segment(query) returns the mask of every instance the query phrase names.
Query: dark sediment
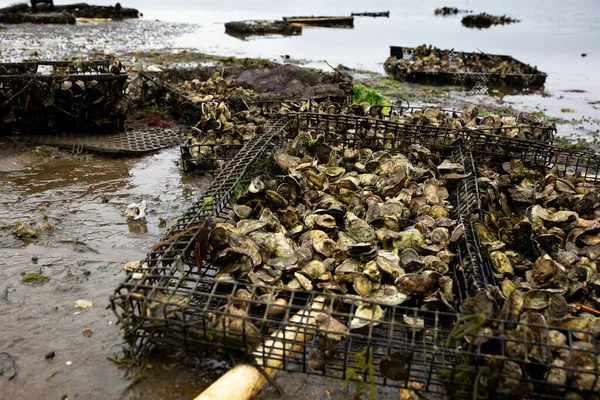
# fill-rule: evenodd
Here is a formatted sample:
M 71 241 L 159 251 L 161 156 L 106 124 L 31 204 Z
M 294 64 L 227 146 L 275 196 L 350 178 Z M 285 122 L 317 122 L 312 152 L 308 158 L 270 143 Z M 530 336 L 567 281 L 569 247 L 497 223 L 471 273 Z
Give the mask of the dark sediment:
M 340 84 L 348 83 L 351 78 L 342 74 L 327 73 L 320 71 L 299 67 L 291 64 L 287 64 L 267 71 L 263 70 L 249 70 L 242 73 L 237 79 L 237 84 L 245 88 L 250 89 L 259 94 L 258 99 L 263 101 L 284 99 L 288 100 L 333 97 L 344 97 L 348 94 L 341 88 Z
M 76 19 L 74 15 L 67 13 L 54 12 L 52 13 L 6 13 L 0 14 L 0 23 L 13 24 L 29 23 L 38 24 L 76 24 Z

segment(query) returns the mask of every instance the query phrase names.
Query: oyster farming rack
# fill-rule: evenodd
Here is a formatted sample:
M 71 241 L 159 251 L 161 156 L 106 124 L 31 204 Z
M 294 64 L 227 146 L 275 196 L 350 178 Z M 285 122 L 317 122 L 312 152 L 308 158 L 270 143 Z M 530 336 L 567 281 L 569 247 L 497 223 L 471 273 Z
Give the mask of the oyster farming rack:
M 14 63 L 0 63 L 0 129 L 0 133 L 12 134 L 86 130 L 105 131 L 123 130 L 128 106 L 124 93 L 128 75 L 117 60 L 108 59 L 89 61 L 41 61 Z
M 503 76 L 496 74 L 481 72 L 457 72 L 435 71 L 409 71 L 398 66 L 390 73 L 397 79 L 404 81 L 427 84 L 448 85 L 454 85 L 470 87 L 505 87 L 528 88 L 539 88 L 544 86 L 547 75 L 540 71 L 519 61 L 508 55 L 488 55 L 490 56 L 500 58 L 501 60 L 521 64 L 523 69 L 529 73 L 523 74 L 507 74 Z M 390 56 L 394 56 L 399 59 L 410 62 L 414 61 L 413 54 L 415 49 L 410 47 L 390 46 Z M 474 56 L 481 57 L 486 55 L 478 53 L 452 51 L 448 53 L 448 62 L 460 55 L 464 59 L 473 58 Z
M 496 157 L 509 158 L 522 152 L 530 158 L 551 157 L 545 144 L 551 144 L 557 127 L 553 125 L 540 122 L 520 114 L 517 119 L 517 126 L 491 127 L 480 125 L 475 128 L 454 129 L 430 125 L 412 125 L 389 121 L 390 114 L 393 110 L 401 115 L 410 115 L 421 109 L 413 107 L 404 108 L 398 107 L 386 107 L 390 109 L 387 114 L 380 113 L 375 119 L 353 115 L 308 113 L 292 113 L 291 115 L 309 116 L 316 121 L 339 125 L 341 129 L 365 129 L 356 124 L 367 124 L 370 130 L 386 130 L 394 137 L 402 137 L 406 139 L 404 148 L 398 150 L 406 150 L 412 142 L 433 146 L 439 150 L 463 141 L 467 143 L 474 141 L 470 146 L 475 146 L 474 150 L 479 157 L 492 159 Z M 181 147 L 181 165 L 183 170 L 188 172 L 217 173 L 220 166 L 231 159 L 242 146 L 241 144 L 203 143 L 201 134 L 195 144 L 190 137 Z M 259 103 L 268 115 L 279 116 L 275 103 Z M 462 114 L 459 110 L 441 110 L 448 116 L 456 118 Z M 348 136 L 344 140 L 351 144 L 362 141 L 361 137 Z M 384 149 L 371 139 L 369 146 L 374 149 Z M 337 143 L 335 135 L 326 139 Z M 509 132 L 517 137 L 513 138 L 506 136 Z M 196 146 L 203 147 L 201 153 Z M 536 140 L 529 139 L 536 136 Z M 197 150 L 194 156 L 193 149 Z M 474 167 L 468 171 L 474 171 Z
M 232 195 L 247 178 L 253 176 L 253 165 L 272 156 L 279 140 L 287 141 L 310 122 L 330 145 L 402 152 L 414 145 L 423 145 L 446 154 L 462 164 L 467 172 L 474 170 L 475 162 L 499 163 L 517 157 L 527 164 L 548 166 L 557 165 L 562 174 L 579 174 L 597 182 L 600 157 L 594 154 L 559 148 L 535 142 L 472 131 L 443 130 L 346 115 L 297 113 L 273 116 L 254 140 L 245 143 L 237 155 L 214 177 L 213 184 L 177 222 L 170 232 L 117 288 L 109 301 L 135 354 L 141 356 L 156 346 L 177 346 L 189 351 L 207 351 L 252 363 L 258 368 L 269 368 L 324 376 L 357 383 L 372 394 L 376 384 L 407 389 L 425 398 L 519 398 L 562 399 L 569 393 L 578 398 L 597 398 L 600 394 L 599 351 L 596 335 L 587 331 L 487 318 L 481 314 L 471 315 L 388 305 L 367 300 L 362 303 L 377 304 L 386 311 L 382 320 L 370 320 L 362 329 L 349 330 L 356 306 L 337 294 L 217 280 L 218 267 L 212 264 L 205 246 L 211 221 L 227 221 Z M 466 228 L 455 248 L 459 260 L 451 267 L 455 270 L 456 306 L 470 294 L 485 295 L 496 283 L 481 255 L 479 240 L 470 223 L 481 211 L 476 178 L 470 176 L 455 186 L 450 194 L 459 221 Z M 574 361 L 570 364 L 550 364 L 526 351 L 516 357 L 514 348 L 538 349 L 543 354 L 565 353 Z M 274 306 L 259 295 L 274 289 L 286 300 L 285 311 L 276 317 L 268 311 Z M 343 334 L 314 321 L 332 316 L 348 328 Z M 559 344 L 548 339 L 556 331 L 565 338 Z M 269 347 L 268 342 L 277 336 L 282 347 Z M 249 312 L 242 316 L 235 311 L 242 304 Z M 239 295 L 241 288 L 253 294 L 250 298 Z M 548 379 L 557 375 L 566 379 Z

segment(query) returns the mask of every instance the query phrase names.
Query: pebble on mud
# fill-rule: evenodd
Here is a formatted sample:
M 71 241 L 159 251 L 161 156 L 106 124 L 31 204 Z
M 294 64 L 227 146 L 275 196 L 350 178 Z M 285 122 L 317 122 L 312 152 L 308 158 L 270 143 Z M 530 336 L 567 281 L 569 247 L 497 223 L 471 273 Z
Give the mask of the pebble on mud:
M 52 351 L 45 354 L 45 359 L 51 359 L 55 357 L 55 351 Z
M 92 302 L 87 300 L 86 300 L 81 299 L 76 301 L 75 306 L 77 308 L 85 308 L 92 307 Z
M 128 271 L 126 272 L 131 272 L 133 271 L 140 266 L 140 261 L 130 261 L 123 266 L 123 270 Z
M 22 238 L 37 238 L 38 236 L 37 232 L 33 229 L 29 223 L 17 221 L 15 225 L 16 225 L 16 228 L 14 232 L 17 237 Z

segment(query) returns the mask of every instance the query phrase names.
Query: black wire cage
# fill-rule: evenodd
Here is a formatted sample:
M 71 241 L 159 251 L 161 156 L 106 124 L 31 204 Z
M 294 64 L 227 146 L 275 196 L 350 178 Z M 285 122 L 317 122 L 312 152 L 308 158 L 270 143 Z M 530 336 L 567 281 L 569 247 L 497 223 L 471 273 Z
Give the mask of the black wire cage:
M 0 63 L 0 112 L 3 116 L 0 120 L 0 132 L 12 134 L 17 133 L 32 133 L 64 131 L 91 130 L 114 131 L 123 130 L 128 108 L 128 103 L 125 98 L 125 90 L 128 76 L 119 62 L 113 59 L 90 61 L 41 61 L 17 63 Z
M 440 142 L 436 144 L 442 147 L 462 138 L 477 137 L 482 134 L 485 140 L 491 140 L 495 136 L 502 136 L 510 138 L 508 143 L 516 143 L 510 140 L 513 137 L 525 139 L 529 142 L 551 143 L 556 129 L 554 125 L 534 120 L 526 115 L 520 113 L 515 119 L 515 125 L 508 125 L 500 127 L 492 127 L 480 124 L 474 127 L 462 128 L 458 130 L 434 125 L 416 125 L 394 122 L 392 114 L 402 117 L 410 116 L 414 117 L 422 113 L 428 107 L 377 107 L 375 111 L 366 115 L 359 115 L 347 114 L 347 120 L 340 112 L 345 108 L 337 103 L 332 103 L 337 113 L 312 113 L 293 111 L 286 118 L 292 118 L 296 115 L 300 115 L 300 121 L 307 116 L 315 118 L 316 124 L 329 124 L 334 127 L 338 126 L 353 131 L 369 129 L 376 131 L 387 128 L 389 134 L 398 138 L 399 134 L 413 136 L 404 143 L 410 143 L 415 140 L 417 135 L 426 135 L 431 139 L 439 138 Z M 208 140 L 203 132 L 192 134 L 181 147 L 181 166 L 184 171 L 190 172 L 215 173 L 237 154 L 243 143 L 220 143 Z M 282 102 L 261 102 L 257 104 L 265 115 L 279 115 Z M 457 118 L 462 115 L 462 111 L 452 110 L 438 110 L 449 118 Z M 390 145 L 378 146 L 373 140 L 368 146 L 379 149 L 387 149 Z M 336 144 L 337 133 L 329 140 Z M 343 140 L 355 140 L 362 141 L 364 138 L 352 139 L 349 136 Z M 300 108 L 300 103 L 292 103 L 296 108 Z M 469 171 L 474 173 L 474 166 L 471 164 Z M 432 146 L 432 141 L 428 139 L 427 144 Z M 376 140 L 385 141 L 383 137 Z M 480 123 L 483 117 L 478 117 Z
M 533 88 L 543 88 L 547 75 L 536 68 L 523 63 L 508 55 L 493 55 L 482 53 L 461 52 L 452 50 L 450 51 L 441 51 L 439 55 L 432 50 L 432 55 L 436 55 L 440 62 L 459 60 L 465 62 L 475 58 L 482 61 L 493 60 L 497 62 L 507 62 L 520 65 L 523 72 L 522 74 L 510 73 L 504 74 L 483 72 L 485 71 L 455 72 L 440 70 L 423 71 L 404 68 L 398 65 L 393 66 L 388 72 L 397 79 L 403 81 L 427 84 L 464 86 L 477 89 L 473 94 L 487 93 L 488 88 L 517 88 L 522 89 Z M 416 61 L 415 56 L 416 48 L 391 46 L 389 56 L 412 63 Z
M 493 301 L 494 276 L 488 274 L 478 238 L 469 221 L 481 211 L 476 181 L 470 183 L 476 160 L 484 159 L 496 164 L 507 158 L 517 157 L 533 165 L 561 164 L 563 173 L 589 174 L 599 157 L 592 154 L 554 148 L 539 143 L 475 132 L 440 131 L 354 116 L 297 113 L 271 119 L 260 134 L 243 146 L 235 158 L 217 174 L 212 185 L 178 221 L 166 238 L 154 246 L 152 252 L 132 270 L 111 297 L 111 306 L 136 354 L 141 355 L 157 344 L 181 347 L 189 351 L 212 350 L 263 369 L 285 370 L 320 375 L 355 383 L 371 394 L 375 385 L 393 386 L 425 398 L 597 398 L 600 394 L 596 321 L 588 316 L 585 324 L 561 324 L 549 327 L 534 318 L 524 321 L 495 319 L 483 311 L 470 315 L 446 311 L 420 304 L 420 308 L 352 297 L 319 290 L 308 291 L 284 286 L 222 280 L 206 248 L 211 223 L 228 220 L 232 207 L 231 200 L 245 180 L 254 176 L 254 166 L 272 157 L 279 140 L 288 141 L 307 129 L 315 139 L 322 137 L 330 145 L 346 148 L 382 150 L 397 154 L 419 146 L 426 146 L 462 164 L 466 176 L 451 189 L 450 198 L 456 211 L 455 220 L 464 227 L 454 246 L 457 257 L 453 264 L 455 293 L 453 304 L 459 311 L 462 302 L 470 296 L 485 304 Z M 358 318 L 359 306 L 368 313 Z M 511 150 L 500 148 L 503 143 Z

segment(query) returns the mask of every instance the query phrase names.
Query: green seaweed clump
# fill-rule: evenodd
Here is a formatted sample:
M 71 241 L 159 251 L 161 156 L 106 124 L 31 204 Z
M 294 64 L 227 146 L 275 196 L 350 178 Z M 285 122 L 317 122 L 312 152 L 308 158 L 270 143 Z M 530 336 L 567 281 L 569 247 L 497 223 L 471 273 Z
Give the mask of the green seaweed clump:
M 390 106 L 393 104 L 380 93 L 376 90 L 372 89 L 369 89 L 363 85 L 359 84 L 352 86 L 353 94 L 353 102 L 358 104 L 364 102 L 366 102 L 372 105 L 383 105 Z
M 36 282 L 40 283 L 50 279 L 41 273 L 35 272 L 31 272 L 25 274 L 22 279 L 23 282 Z

